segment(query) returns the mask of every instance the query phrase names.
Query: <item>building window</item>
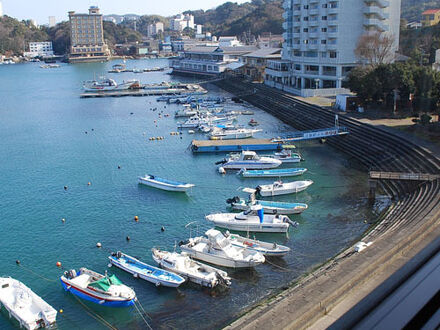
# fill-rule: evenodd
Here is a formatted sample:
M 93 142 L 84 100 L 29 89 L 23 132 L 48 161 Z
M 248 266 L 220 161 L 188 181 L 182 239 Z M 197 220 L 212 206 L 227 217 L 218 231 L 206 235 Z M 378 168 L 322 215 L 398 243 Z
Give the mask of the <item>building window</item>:
M 327 4 L 322 4 L 322 8 L 327 8 Z
M 321 20 L 327 20 L 327 16 L 323 16 L 322 15 Z
M 337 58 L 337 52 L 333 51 L 330 51 L 329 53 L 329 57 L 332 58 Z
M 307 10 L 308 8 L 309 10 L 309 5 L 304 5 L 304 7 L 303 8 Z
M 323 28 L 321 28 L 321 32 L 327 32 L 327 28 L 325 27 Z
M 321 40 L 321 44 L 326 44 L 326 40 Z
M 304 32 L 308 32 L 308 28 L 304 28 L 303 31 Z
M 308 16 L 307 16 L 303 17 L 304 22 L 305 21 L 308 21 L 309 20 Z

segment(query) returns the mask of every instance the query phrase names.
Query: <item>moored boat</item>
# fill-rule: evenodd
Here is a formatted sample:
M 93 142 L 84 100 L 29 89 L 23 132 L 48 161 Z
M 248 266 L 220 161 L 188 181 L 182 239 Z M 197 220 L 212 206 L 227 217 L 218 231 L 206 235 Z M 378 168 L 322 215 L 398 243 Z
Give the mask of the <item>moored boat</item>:
M 286 255 L 291 249 L 288 247 L 275 243 L 271 243 L 243 237 L 237 234 L 233 234 L 226 231 L 225 235 L 231 242 L 233 246 L 243 247 L 250 250 L 256 251 L 261 253 L 265 256 L 272 256 L 272 257 L 276 256 L 278 257 Z
M 264 208 L 259 204 L 250 206 L 247 210 L 240 213 L 220 213 L 207 215 L 205 220 L 212 222 L 215 226 L 237 231 L 258 232 L 285 233 L 288 231 L 290 224 L 297 225 L 286 216 L 277 214 L 273 215 L 264 214 Z
M 30 330 L 38 329 L 55 325 L 56 321 L 57 311 L 28 287 L 21 282 L 10 277 L 0 277 L 0 311 L 3 305 L 8 312 L 10 317 L 14 317 L 19 322 L 20 326 Z
M 299 153 L 295 153 L 290 150 L 283 149 L 283 150 L 279 152 L 275 152 L 274 155 L 267 156 L 283 161 L 281 162 L 285 163 L 296 163 L 301 161 L 304 160 L 300 154 Z
M 257 120 L 256 122 L 256 120 L 252 118 L 248 123 L 250 126 L 258 126 L 259 124 Z
M 237 139 L 241 139 L 253 137 L 254 134 L 261 131 L 261 130 L 257 129 L 253 129 L 239 128 L 239 129 L 230 130 L 230 129 L 224 130 L 226 129 L 215 129 L 207 136 L 212 140 L 218 140 Z
M 107 91 L 111 91 L 126 90 L 132 88 L 139 88 L 139 81 L 135 80 L 124 81 L 120 84 L 116 83 L 116 81 L 112 79 L 108 78 L 102 78 L 99 80 L 88 81 L 84 82 L 83 87 L 86 92 Z
M 173 181 L 162 178 L 152 175 L 146 175 L 143 177 L 139 177 L 139 183 L 163 190 L 178 192 L 185 192 L 189 189 L 195 186 L 194 184 L 186 183 L 177 181 Z
M 212 288 L 220 284 L 228 286 L 231 284 L 231 280 L 227 273 L 224 271 L 191 259 L 188 255 L 181 253 L 164 251 L 157 249 L 152 249 L 152 258 L 163 268 L 173 272 L 185 278 L 194 283 L 207 287 Z
M 228 199 L 226 203 L 230 204 L 233 209 L 243 211 L 248 209 L 251 205 L 258 204 L 262 206 L 266 214 L 282 214 L 286 215 L 291 214 L 300 214 L 308 208 L 308 205 L 304 203 L 294 203 L 273 201 L 259 200 L 250 201 L 248 202 L 241 198 L 235 195 L 235 197 Z
M 113 253 L 109 257 L 110 263 L 115 266 L 127 272 L 131 273 L 134 277 L 143 279 L 156 285 L 156 286 L 177 287 L 186 281 L 184 278 L 172 272 L 167 271 L 150 265 L 143 262 L 135 258 L 118 251 L 119 252 Z
M 261 170 L 248 170 L 244 169 L 240 170 L 239 174 L 240 174 L 244 177 L 254 178 L 263 177 L 283 177 L 298 176 L 303 174 L 308 170 L 305 168 L 287 168 L 283 169 L 279 169 Z
M 254 267 L 264 262 L 265 258 L 261 253 L 234 246 L 231 243 L 220 231 L 214 229 L 210 229 L 205 233 L 206 237 L 201 236 L 189 239 L 187 242 L 183 242 L 180 245 L 181 250 L 192 257 L 209 263 L 226 267 L 237 268 L 245 268 Z
M 289 182 L 283 182 L 280 180 L 276 181 L 272 184 L 265 185 L 261 185 L 257 186 L 256 190 L 262 197 L 268 196 L 272 196 L 288 194 L 297 193 L 302 191 L 306 189 L 313 184 L 312 180 L 297 181 Z
M 134 290 L 125 285 L 114 275 L 109 276 L 100 274 L 85 268 L 81 268 L 78 273 L 74 270 L 66 271 L 60 280 L 64 289 L 80 298 L 105 306 L 114 307 L 124 307 L 133 305 L 137 299 Z
M 267 157 L 261 157 L 257 155 L 255 151 L 247 151 L 243 150 L 240 154 L 232 154 L 227 158 L 223 160 L 216 163 L 217 165 L 222 164 L 221 166 L 225 169 L 265 169 L 274 168 L 279 166 L 283 163 L 279 160 Z

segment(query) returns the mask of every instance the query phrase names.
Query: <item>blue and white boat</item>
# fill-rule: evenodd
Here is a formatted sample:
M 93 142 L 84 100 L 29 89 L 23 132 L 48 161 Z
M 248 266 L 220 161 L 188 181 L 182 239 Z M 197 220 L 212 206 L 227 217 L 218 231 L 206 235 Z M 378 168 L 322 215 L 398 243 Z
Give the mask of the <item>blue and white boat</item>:
M 133 305 L 136 300 L 136 295 L 133 289 L 125 285 L 114 275 L 109 276 L 100 274 L 82 267 L 77 273 L 75 270 L 66 271 L 60 280 L 64 289 L 80 298 L 105 306 L 114 307 L 124 307 Z
M 294 214 L 299 214 L 308 209 L 308 205 L 304 203 L 294 203 L 273 201 L 257 200 L 251 201 L 247 201 L 237 196 L 226 200 L 230 204 L 233 209 L 243 211 L 248 209 L 252 205 L 257 204 L 262 206 L 266 214 L 281 214 L 285 215 Z
M 110 263 L 121 269 L 134 275 L 134 277 L 143 279 L 152 283 L 158 286 L 177 287 L 186 281 L 184 278 L 174 273 L 152 266 L 142 262 L 135 258 L 118 251 L 109 256 Z
M 290 145 L 286 145 L 283 150 L 279 152 L 275 152 L 274 155 L 272 155 L 268 156 L 279 160 L 280 160 L 284 163 L 296 163 L 304 160 L 300 154 L 292 152 L 291 149 L 296 147 Z
M 256 178 L 257 177 L 285 177 L 296 176 L 304 174 L 307 170 L 306 168 L 286 168 L 285 169 L 281 169 L 259 170 L 249 170 L 243 169 L 237 174 L 241 174 L 244 177 Z
M 169 180 L 152 175 L 146 175 L 143 177 L 139 177 L 139 183 L 142 184 L 156 188 L 169 191 L 180 192 L 185 192 L 189 189 L 195 186 L 194 184 L 187 183 L 176 181 Z

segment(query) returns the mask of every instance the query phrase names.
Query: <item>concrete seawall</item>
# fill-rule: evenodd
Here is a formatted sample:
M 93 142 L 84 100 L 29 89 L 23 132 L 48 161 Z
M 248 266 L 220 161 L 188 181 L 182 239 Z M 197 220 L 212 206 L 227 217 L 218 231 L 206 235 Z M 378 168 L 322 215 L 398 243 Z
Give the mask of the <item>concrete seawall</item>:
M 383 191 L 392 197 L 393 202 L 385 214 L 370 229 L 363 237 L 364 242 L 374 242 L 371 246 L 359 253 L 353 253 L 352 247 L 346 250 L 309 275 L 301 279 L 289 289 L 253 308 L 226 328 L 230 329 L 307 328 L 326 328 L 366 296 L 440 234 L 440 183 L 438 179 L 430 182 L 419 182 L 379 180 L 379 184 Z M 348 117 L 339 115 L 339 123 L 349 129 L 350 135 L 342 137 L 328 138 L 327 143 L 354 158 L 364 165 L 366 171 L 406 172 L 440 174 L 440 161 L 431 152 L 395 135 L 370 125 L 361 123 Z M 220 87 L 236 95 L 242 95 L 241 98 L 273 115 L 294 128 L 304 130 L 328 127 L 334 125 L 334 112 L 298 101 L 289 94 L 258 84 L 252 84 L 236 79 L 229 79 L 215 83 Z M 362 313 L 366 313 L 381 300 L 393 291 L 399 283 L 395 282 L 364 306 Z M 345 325 L 348 329 L 357 323 L 354 319 L 352 324 Z

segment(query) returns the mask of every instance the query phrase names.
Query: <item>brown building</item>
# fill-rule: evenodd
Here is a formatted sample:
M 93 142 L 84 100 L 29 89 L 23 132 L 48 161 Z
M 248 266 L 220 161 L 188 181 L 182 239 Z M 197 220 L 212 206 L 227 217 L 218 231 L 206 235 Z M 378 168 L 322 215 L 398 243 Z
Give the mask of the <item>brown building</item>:
M 108 47 L 105 43 L 103 33 L 102 13 L 101 15 L 98 7 L 92 6 L 89 9 L 89 14 L 76 13 L 72 11 L 69 12 L 69 17 L 71 32 L 71 43 L 69 59 L 70 62 L 84 62 L 108 60 L 110 53 Z
M 242 71 L 245 76 L 255 81 L 263 81 L 268 60 L 281 60 L 281 48 L 263 48 L 250 53 L 246 54 L 242 56 L 242 61 L 244 64 Z

